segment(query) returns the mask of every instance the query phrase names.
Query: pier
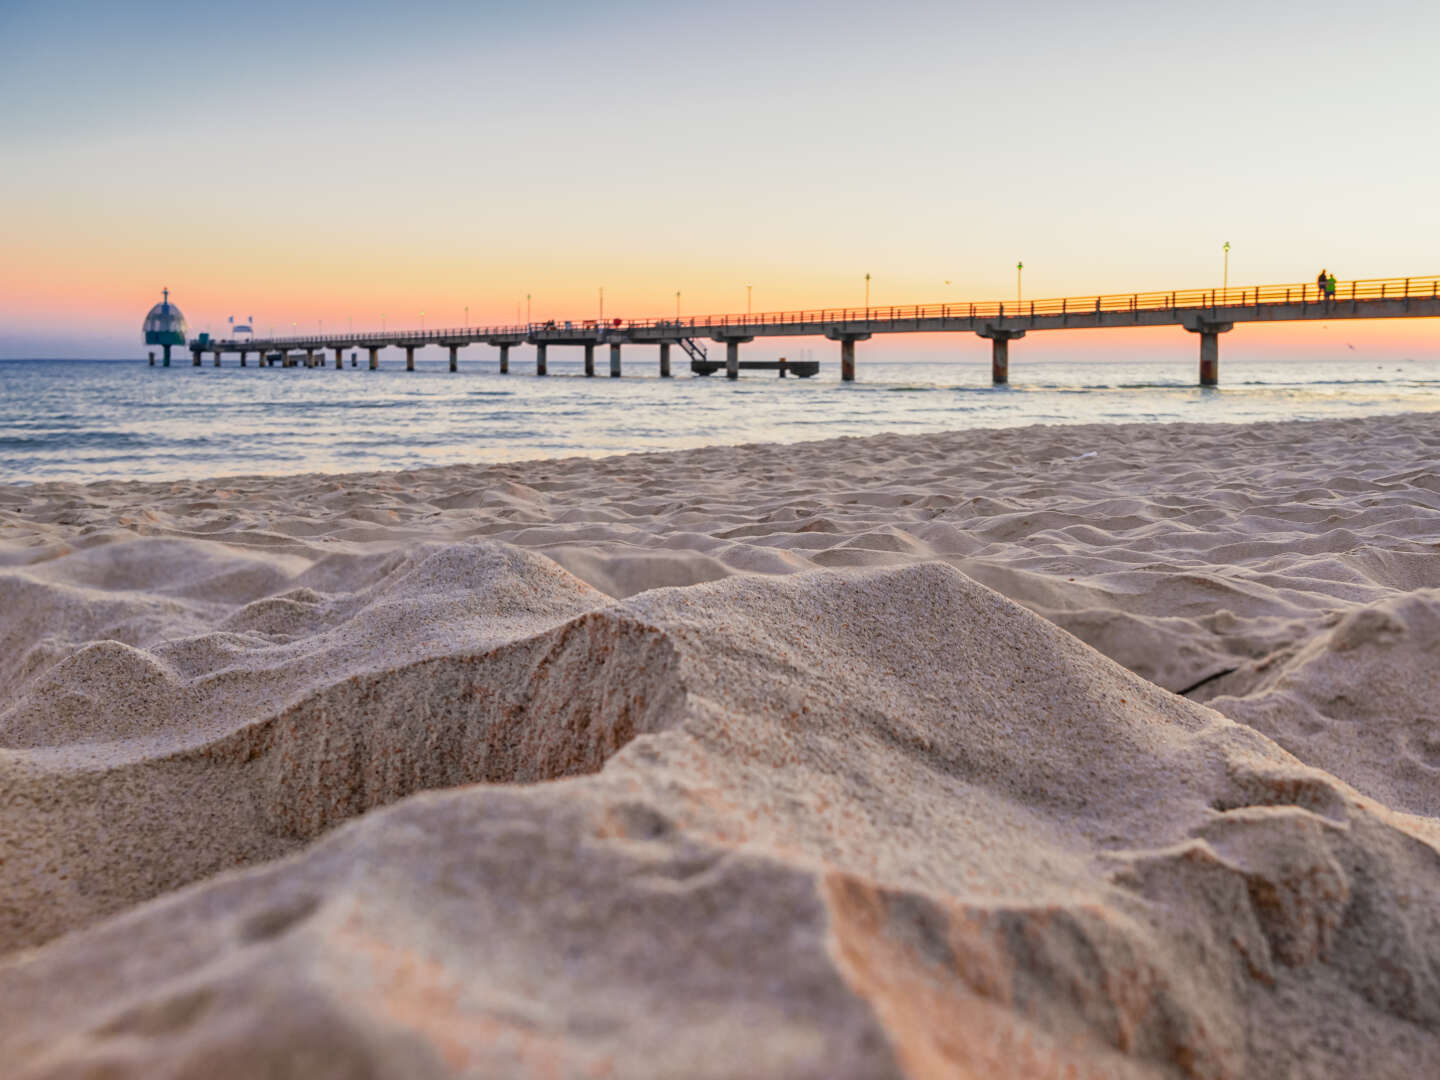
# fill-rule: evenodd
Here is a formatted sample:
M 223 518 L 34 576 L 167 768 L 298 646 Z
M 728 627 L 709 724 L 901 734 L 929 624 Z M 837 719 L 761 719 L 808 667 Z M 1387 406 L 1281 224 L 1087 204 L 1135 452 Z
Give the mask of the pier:
M 188 343 L 196 367 L 208 352 L 219 367 L 223 353 L 237 354 L 242 367 L 253 354 L 261 365 L 323 367 L 332 352 L 334 366 L 342 369 L 345 350 L 366 351 L 369 370 L 377 370 L 381 349 L 404 349 L 407 370 L 414 370 L 414 350 L 431 344 L 448 348 L 450 371 L 459 371 L 460 350 L 474 344 L 497 348 L 501 374 L 510 372 L 510 348 L 524 343 L 535 347 L 535 375 L 545 376 L 550 347 L 583 349 L 585 376 L 595 376 L 595 349 L 608 348 L 608 376 L 621 377 L 623 351 L 641 348 L 658 359 L 659 375 L 671 376 L 672 347 L 681 347 L 697 376 L 723 372 L 731 380 L 749 368 L 807 377 L 818 372 L 818 362 L 742 360 L 740 347 L 762 337 L 822 337 L 838 344 L 842 381 L 855 380 L 857 343 L 885 333 L 972 333 L 991 342 L 993 384 L 1009 382 L 1010 344 L 1033 332 L 1073 329 L 1178 326 L 1198 338 L 1198 381 L 1201 386 L 1219 385 L 1219 337 L 1241 323 L 1440 317 L 1440 276 L 1340 281 L 1331 297 L 1323 295 L 1317 283 L 1085 296 L 1013 302 L 964 302 L 903 306 L 882 306 L 700 316 L 671 319 L 548 321 L 517 325 L 274 337 L 247 340 L 196 338 Z

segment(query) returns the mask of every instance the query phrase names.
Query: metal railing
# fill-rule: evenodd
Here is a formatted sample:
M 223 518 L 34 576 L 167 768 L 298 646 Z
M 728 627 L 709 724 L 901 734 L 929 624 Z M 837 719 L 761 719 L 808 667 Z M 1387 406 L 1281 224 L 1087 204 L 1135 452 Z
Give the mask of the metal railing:
M 241 345 L 257 349 L 278 346 L 313 349 L 458 342 L 500 336 L 620 332 L 635 330 L 672 330 L 687 336 L 715 329 L 818 326 L 845 324 L 877 325 L 942 320 L 964 320 L 1134 312 L 1230 309 L 1295 304 L 1321 304 L 1327 300 L 1316 280 L 1308 283 L 1097 295 L 1017 301 L 962 302 L 913 305 L 804 309 L 748 314 L 722 314 L 674 318 L 554 321 L 475 327 L 390 331 L 252 339 L 211 339 L 203 346 L 192 340 L 190 347 L 205 351 L 219 346 L 231 352 Z M 1338 281 L 1330 302 L 1362 302 L 1419 298 L 1440 300 L 1440 275 L 1421 277 Z

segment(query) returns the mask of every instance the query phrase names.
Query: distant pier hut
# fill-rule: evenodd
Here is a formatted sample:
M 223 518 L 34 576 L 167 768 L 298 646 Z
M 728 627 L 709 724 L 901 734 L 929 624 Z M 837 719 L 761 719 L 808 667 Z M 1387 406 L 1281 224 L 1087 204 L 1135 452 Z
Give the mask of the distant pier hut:
M 153 306 L 144 321 L 143 330 L 146 345 L 160 345 L 163 349 L 163 366 L 169 367 L 171 363 L 171 346 L 185 345 L 187 328 L 185 318 L 178 308 L 168 301 L 168 288 L 162 290 L 163 296 L 162 302 Z M 155 354 L 153 350 L 149 354 L 149 364 L 155 366 Z
M 253 341 L 253 316 L 248 316 L 246 320 L 238 323 L 233 315 L 229 317 L 230 339 L 242 345 L 248 344 Z M 239 353 L 241 367 L 246 366 L 246 351 L 242 348 Z M 216 365 L 219 366 L 219 354 L 216 353 Z M 263 366 L 263 354 L 260 365 Z

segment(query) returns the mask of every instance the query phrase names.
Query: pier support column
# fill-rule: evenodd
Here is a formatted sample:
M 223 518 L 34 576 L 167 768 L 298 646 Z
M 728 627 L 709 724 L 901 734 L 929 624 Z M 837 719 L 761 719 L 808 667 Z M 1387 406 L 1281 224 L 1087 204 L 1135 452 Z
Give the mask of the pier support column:
M 247 354 L 245 350 L 241 350 L 239 353 L 239 366 L 243 368 L 247 366 Z
M 167 368 L 171 366 L 171 345 L 163 345 L 163 364 L 162 366 Z
M 415 346 L 405 346 L 406 356 L 406 371 L 415 371 L 414 358 Z
M 509 374 L 509 353 L 510 345 L 503 343 L 499 345 L 500 354 L 499 363 L 499 374 Z
M 198 350 L 192 350 L 192 366 L 197 367 L 201 366 L 201 351 L 197 349 Z
M 148 353 L 148 358 L 149 366 L 156 366 L 155 355 L 153 350 Z
M 536 376 L 547 376 L 547 345 L 539 342 L 536 346 Z
M 670 343 L 660 343 L 659 348 L 659 371 L 660 377 L 665 378 L 671 377 Z
M 855 354 L 854 345 L 856 341 L 868 340 L 872 336 L 868 333 L 848 333 L 836 327 L 826 332 L 827 338 L 840 342 L 841 348 L 841 377 L 844 382 L 855 381 Z
M 739 366 L 738 350 L 740 342 L 736 340 L 728 340 L 726 344 L 726 378 L 733 380 L 738 379 Z
M 343 359 L 343 348 L 339 347 L 335 347 L 333 351 L 335 355 L 335 370 L 343 370 L 344 366 Z
M 369 361 L 368 364 L 369 370 L 378 370 L 378 362 L 379 348 L 372 347 L 367 349 Z
M 1210 387 L 1218 386 L 1218 335 L 1230 331 L 1233 327 L 1233 322 L 1219 322 L 1198 318 L 1186 319 L 1184 324 L 1187 331 L 1198 334 L 1200 338 L 1199 377 L 1199 386 Z
M 992 385 L 1008 384 L 1008 349 L 1009 339 L 1004 337 L 992 338 Z
M 449 371 L 453 373 L 458 371 L 458 346 L 453 344 L 449 346 Z
M 1008 345 L 1010 341 L 1025 337 L 1026 330 L 1000 328 L 987 324 L 976 331 L 980 337 L 990 339 L 992 346 L 992 384 L 999 386 L 1008 384 Z
M 584 374 L 588 377 L 593 377 L 595 374 L 594 359 L 594 344 L 587 343 L 583 345 L 584 351 Z
M 610 345 L 610 377 L 617 378 L 621 376 L 621 344 L 613 341 Z

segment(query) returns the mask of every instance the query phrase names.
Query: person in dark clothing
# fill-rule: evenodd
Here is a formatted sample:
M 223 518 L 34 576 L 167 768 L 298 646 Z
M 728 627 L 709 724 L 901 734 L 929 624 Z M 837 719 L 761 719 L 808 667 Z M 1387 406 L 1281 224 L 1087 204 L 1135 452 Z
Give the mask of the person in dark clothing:
M 1329 275 L 1327 269 L 1322 269 L 1316 278 L 1317 288 L 1317 299 L 1323 300 L 1326 295 Z

